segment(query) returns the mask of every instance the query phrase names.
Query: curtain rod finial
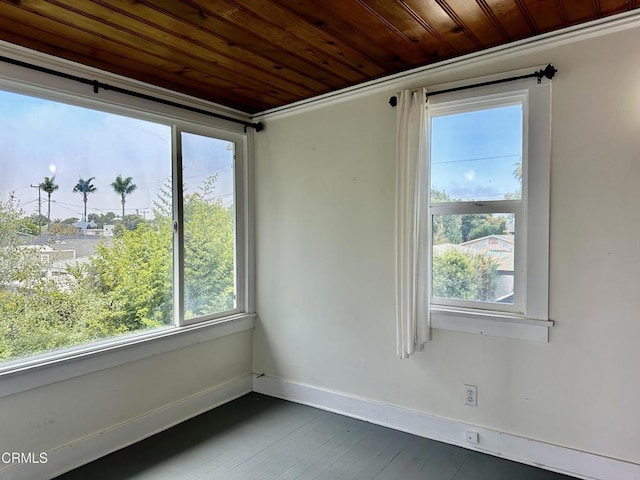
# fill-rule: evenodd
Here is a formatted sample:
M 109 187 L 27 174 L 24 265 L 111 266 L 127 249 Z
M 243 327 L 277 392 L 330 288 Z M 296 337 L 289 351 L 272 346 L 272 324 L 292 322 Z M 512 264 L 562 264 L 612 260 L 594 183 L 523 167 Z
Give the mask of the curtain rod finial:
M 541 83 L 542 77 L 546 77 L 548 79 L 552 79 L 558 71 L 552 64 L 548 64 L 545 68 L 544 70 L 540 70 L 535 73 L 537 80 L 538 83 Z

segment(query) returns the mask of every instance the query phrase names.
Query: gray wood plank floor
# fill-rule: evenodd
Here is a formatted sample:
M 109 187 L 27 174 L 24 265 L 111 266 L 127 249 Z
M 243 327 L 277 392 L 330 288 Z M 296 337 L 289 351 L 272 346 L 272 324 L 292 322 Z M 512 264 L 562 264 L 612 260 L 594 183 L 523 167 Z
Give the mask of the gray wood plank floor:
M 138 443 L 61 476 L 57 480 L 91 479 L 96 480 L 215 480 L 432 480 L 561 480 L 569 477 L 434 441 L 331 413 L 258 394 L 252 393 Z

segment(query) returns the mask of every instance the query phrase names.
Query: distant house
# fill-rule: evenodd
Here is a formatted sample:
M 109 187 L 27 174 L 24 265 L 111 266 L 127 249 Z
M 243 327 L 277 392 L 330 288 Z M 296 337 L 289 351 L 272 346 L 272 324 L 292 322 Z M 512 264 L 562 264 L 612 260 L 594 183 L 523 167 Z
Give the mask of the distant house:
M 86 221 L 81 221 L 73 223 L 72 225 L 77 228 L 81 231 L 82 235 L 87 235 L 87 229 L 90 228 L 95 228 L 98 226 L 97 225 L 93 220 L 88 222 Z
M 70 273 L 67 268 L 89 263 L 91 257 L 100 243 L 111 245 L 113 239 L 90 235 L 85 236 L 79 235 L 73 235 L 50 237 L 40 237 L 29 235 L 19 235 L 24 243 L 20 248 L 32 252 L 41 263 L 43 276 L 54 281 L 61 288 L 67 288 L 76 281 Z
M 55 249 L 48 245 L 39 245 L 36 244 L 32 245 L 22 245 L 21 248 L 30 250 L 36 253 L 39 257 L 40 262 L 44 264 L 50 264 L 57 261 L 66 260 L 74 260 L 76 257 L 76 252 L 72 249 Z

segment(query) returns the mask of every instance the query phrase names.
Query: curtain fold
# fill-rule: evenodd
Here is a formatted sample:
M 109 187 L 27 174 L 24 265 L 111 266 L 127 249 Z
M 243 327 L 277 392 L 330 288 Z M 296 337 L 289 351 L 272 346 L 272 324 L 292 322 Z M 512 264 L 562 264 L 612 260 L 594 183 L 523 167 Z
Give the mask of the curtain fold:
M 429 299 L 430 295 L 430 271 L 428 257 L 428 232 L 427 213 L 429 184 L 428 173 L 428 143 L 425 121 L 428 103 L 425 89 L 414 91 L 406 90 L 398 93 L 397 116 L 396 180 L 396 213 L 395 238 L 397 351 L 400 358 L 409 358 L 414 352 L 424 350 L 424 344 L 430 339 Z

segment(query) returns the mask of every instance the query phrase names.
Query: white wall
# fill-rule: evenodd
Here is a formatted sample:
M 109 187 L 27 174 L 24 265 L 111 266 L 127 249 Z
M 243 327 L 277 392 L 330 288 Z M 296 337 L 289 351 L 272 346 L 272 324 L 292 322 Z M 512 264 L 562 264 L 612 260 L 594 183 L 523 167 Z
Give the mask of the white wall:
M 268 119 L 265 130 L 256 136 L 257 298 L 258 321 L 254 341 L 254 371 L 300 383 L 338 391 L 579 450 L 640 464 L 640 422 L 638 369 L 640 336 L 637 302 L 640 289 L 640 79 L 640 29 L 636 28 L 524 55 L 493 60 L 454 75 L 427 76 L 411 86 L 428 85 L 553 62 L 560 71 L 553 81 L 550 316 L 556 323 L 546 344 L 435 330 L 427 351 L 407 360 L 398 360 L 395 350 L 394 283 L 394 187 L 395 111 L 386 103 L 394 91 L 373 94 L 289 116 Z M 464 406 L 463 383 L 478 385 L 478 408 Z
M 106 450 L 124 446 L 168 426 L 167 422 L 183 420 L 215 405 L 213 401 L 225 401 L 230 393 L 242 394 L 242 384 L 231 385 L 251 373 L 252 330 L 246 330 L 213 340 L 42 387 L 0 398 L 0 452 L 48 453 L 48 463 L 22 466 L 0 465 L 0 479 L 46 478 L 106 454 Z M 251 389 L 250 376 L 246 385 Z

